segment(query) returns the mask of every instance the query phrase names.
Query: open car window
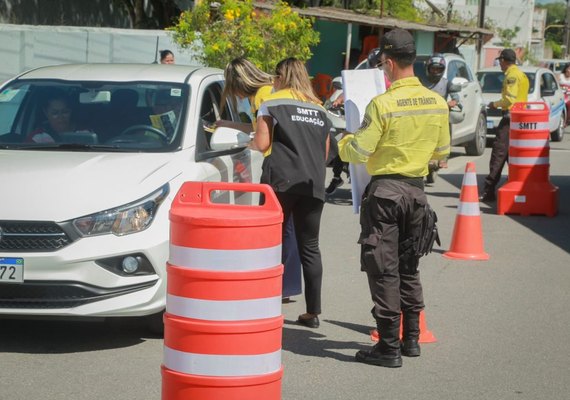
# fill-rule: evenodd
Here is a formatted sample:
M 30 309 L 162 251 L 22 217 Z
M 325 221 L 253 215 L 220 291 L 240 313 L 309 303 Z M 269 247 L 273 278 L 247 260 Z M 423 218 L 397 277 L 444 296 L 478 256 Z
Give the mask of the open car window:
M 4 88 L 0 96 L 0 145 L 5 148 L 47 150 L 68 149 L 76 145 L 77 149 L 107 149 L 138 152 L 169 151 L 178 147 L 182 136 L 184 116 L 189 96 L 184 86 L 171 83 L 133 82 L 118 83 L 110 82 L 68 82 L 44 80 L 17 81 Z

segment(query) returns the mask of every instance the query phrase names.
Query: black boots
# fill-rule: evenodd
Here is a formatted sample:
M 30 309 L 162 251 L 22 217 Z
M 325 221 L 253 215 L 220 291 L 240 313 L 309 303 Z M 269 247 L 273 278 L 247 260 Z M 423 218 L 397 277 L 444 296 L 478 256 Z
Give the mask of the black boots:
M 403 339 L 401 345 L 401 349 L 402 355 L 409 357 L 415 357 L 420 356 L 421 352 L 419 342 L 420 329 L 419 328 L 419 312 L 404 312 L 403 315 Z
M 361 350 L 356 353 L 356 360 L 363 363 L 390 368 L 402 367 L 402 361 L 399 337 L 399 321 L 390 322 L 388 321 L 378 322 L 378 331 L 380 335 L 380 341 L 369 350 Z
M 391 368 L 397 368 L 402 366 L 402 358 L 399 350 L 393 354 L 384 354 L 380 348 L 382 344 L 378 343 L 373 346 L 371 350 L 361 350 L 357 352 L 355 357 L 357 361 L 368 364 L 373 365 Z

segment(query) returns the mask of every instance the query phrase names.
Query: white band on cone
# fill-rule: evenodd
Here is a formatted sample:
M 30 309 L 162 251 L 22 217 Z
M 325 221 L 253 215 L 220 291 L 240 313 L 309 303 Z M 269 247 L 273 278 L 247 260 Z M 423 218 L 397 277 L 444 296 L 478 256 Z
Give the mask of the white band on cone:
M 246 376 L 266 374 L 278 371 L 281 367 L 281 350 L 266 354 L 246 355 L 217 355 L 190 353 L 180 351 L 164 346 L 164 363 L 165 367 L 171 370 L 186 374 L 223 377 L 235 376 Z
M 281 249 L 281 245 L 267 248 L 239 250 L 220 250 L 185 247 L 170 244 L 170 248 L 169 263 L 176 266 L 202 270 L 221 271 L 252 271 L 274 267 L 280 264 L 282 255 Z
M 479 203 L 477 202 L 460 202 L 458 208 L 458 214 L 466 216 L 479 216 L 480 214 Z
M 466 172 L 464 175 L 463 182 L 463 186 L 476 186 L 477 184 L 477 176 L 475 172 Z
M 528 166 L 537 165 L 548 165 L 549 163 L 549 157 L 509 157 L 507 162 L 511 165 L 530 165 Z
M 167 296 L 166 309 L 168 313 L 178 316 L 188 318 L 212 321 L 235 321 L 252 320 L 277 317 L 281 315 L 281 296 L 265 298 L 242 300 L 207 300 L 181 297 L 176 295 L 168 294 Z

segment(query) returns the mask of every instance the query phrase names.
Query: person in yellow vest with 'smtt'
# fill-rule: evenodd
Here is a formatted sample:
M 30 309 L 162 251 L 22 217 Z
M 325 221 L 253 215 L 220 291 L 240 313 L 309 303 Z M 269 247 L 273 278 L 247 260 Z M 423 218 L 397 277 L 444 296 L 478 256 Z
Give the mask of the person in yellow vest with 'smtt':
M 508 158 L 510 121 L 510 115 L 509 111 L 515 102 L 526 102 L 528 97 L 529 83 L 527 76 L 516 66 L 516 53 L 511 49 L 503 49 L 498 58 L 500 67 L 505 75 L 503 82 L 501 98 L 499 101 L 491 102 L 487 105 L 489 109 L 501 108 L 503 112 L 503 118 L 501 119 L 491 153 L 489 173 L 485 179 L 483 192 L 479 199 L 480 201 L 489 202 L 495 201 L 496 198 L 495 189 L 500 179 L 502 170 Z

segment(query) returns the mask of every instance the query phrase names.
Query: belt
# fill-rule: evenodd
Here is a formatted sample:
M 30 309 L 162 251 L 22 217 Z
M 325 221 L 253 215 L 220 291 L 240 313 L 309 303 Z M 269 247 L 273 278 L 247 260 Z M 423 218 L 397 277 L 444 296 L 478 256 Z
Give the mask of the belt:
M 382 175 L 373 175 L 371 178 L 371 182 L 377 180 L 395 180 L 400 181 L 419 188 L 423 190 L 424 188 L 424 181 L 423 177 L 410 177 L 399 174 L 386 174 Z

